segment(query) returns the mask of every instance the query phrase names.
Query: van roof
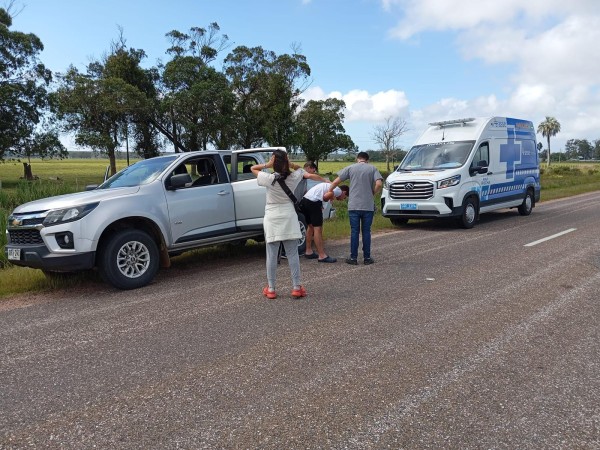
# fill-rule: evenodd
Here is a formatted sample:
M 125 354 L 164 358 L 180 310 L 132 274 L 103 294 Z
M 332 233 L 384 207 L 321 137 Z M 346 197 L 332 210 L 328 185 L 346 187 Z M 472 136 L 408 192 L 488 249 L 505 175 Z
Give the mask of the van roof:
M 492 116 L 494 117 L 469 117 L 435 122 L 431 122 L 430 125 L 416 141 L 416 145 L 420 144 L 447 141 L 474 140 L 493 138 L 503 138 L 528 139 L 535 140 L 535 130 L 532 122 L 528 120 L 506 117 Z

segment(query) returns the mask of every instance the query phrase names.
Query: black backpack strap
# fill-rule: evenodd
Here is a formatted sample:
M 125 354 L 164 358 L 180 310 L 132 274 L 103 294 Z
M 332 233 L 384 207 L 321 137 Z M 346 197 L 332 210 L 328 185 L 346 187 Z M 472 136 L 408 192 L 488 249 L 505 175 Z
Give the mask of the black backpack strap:
M 291 200 L 292 201 L 294 205 L 298 205 L 298 201 L 297 199 L 291 191 L 283 179 L 279 178 L 276 180 L 280 185 L 281 187 Z

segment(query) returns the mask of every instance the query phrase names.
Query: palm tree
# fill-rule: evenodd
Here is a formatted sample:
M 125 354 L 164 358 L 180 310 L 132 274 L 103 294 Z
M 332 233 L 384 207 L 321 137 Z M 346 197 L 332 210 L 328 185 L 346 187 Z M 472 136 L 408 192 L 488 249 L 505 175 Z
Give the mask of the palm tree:
M 550 166 L 550 138 L 556 135 L 561 130 L 561 126 L 557 119 L 550 116 L 546 116 L 545 120 L 539 124 L 537 132 L 542 134 L 542 136 L 547 138 L 548 149 L 547 160 L 547 165 Z

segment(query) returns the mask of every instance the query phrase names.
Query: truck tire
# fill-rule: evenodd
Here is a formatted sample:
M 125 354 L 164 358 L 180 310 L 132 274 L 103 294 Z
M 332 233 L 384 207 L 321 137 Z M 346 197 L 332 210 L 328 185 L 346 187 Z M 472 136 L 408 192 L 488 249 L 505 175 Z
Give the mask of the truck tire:
M 159 253 L 157 244 L 147 233 L 140 230 L 129 229 L 117 231 L 109 238 L 99 256 L 98 264 L 100 273 L 104 281 L 119 289 L 127 290 L 134 289 L 147 285 L 153 280 L 159 268 Z
M 525 216 L 530 215 L 532 211 L 534 203 L 534 195 L 532 189 L 528 189 L 522 204 L 518 207 L 518 211 L 520 215 Z
M 476 198 L 472 196 L 465 198 L 463 204 L 463 211 L 461 215 L 457 221 L 460 226 L 466 229 L 470 229 L 474 226 L 478 216 L 478 202 Z
M 391 223 L 395 226 L 400 226 L 405 225 L 407 224 L 409 219 L 405 218 L 390 218 Z
M 298 254 L 301 255 L 305 253 L 306 249 L 306 237 L 307 223 L 305 217 L 302 213 L 298 213 L 298 218 L 301 234 L 302 232 L 302 236 L 298 241 Z

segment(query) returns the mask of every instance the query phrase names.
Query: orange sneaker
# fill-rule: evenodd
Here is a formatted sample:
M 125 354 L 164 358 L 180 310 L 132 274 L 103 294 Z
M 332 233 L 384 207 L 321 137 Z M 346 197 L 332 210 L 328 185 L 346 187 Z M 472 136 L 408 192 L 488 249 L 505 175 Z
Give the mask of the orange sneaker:
M 277 297 L 277 295 L 275 291 L 270 291 L 268 286 L 266 286 L 263 290 L 263 294 L 266 298 L 271 299 L 276 299 Z
M 300 286 L 299 288 L 295 289 L 292 290 L 291 295 L 294 299 L 300 298 L 302 297 L 306 297 L 307 293 L 304 287 Z

